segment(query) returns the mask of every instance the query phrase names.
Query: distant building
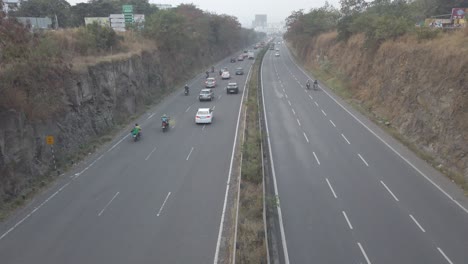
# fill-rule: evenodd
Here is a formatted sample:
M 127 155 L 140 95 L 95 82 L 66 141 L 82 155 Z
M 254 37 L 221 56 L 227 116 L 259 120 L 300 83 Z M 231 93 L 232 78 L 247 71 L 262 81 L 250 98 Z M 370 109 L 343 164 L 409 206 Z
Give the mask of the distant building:
M 257 14 L 255 15 L 255 19 L 252 23 L 252 27 L 255 28 L 259 28 L 266 27 L 267 25 L 267 15 L 265 14 Z
M 156 7 L 161 10 L 164 10 L 173 8 L 172 5 L 168 4 L 155 4 Z
M 19 7 L 20 6 L 22 1 L 20 0 L 3 0 L 3 10 L 6 14 L 7 13 L 10 11 L 16 11 Z

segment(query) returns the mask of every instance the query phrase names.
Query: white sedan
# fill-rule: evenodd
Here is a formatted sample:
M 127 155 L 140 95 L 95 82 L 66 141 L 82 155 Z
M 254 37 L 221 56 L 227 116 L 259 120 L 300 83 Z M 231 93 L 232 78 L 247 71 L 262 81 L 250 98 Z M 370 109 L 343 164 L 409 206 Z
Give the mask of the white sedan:
M 223 70 L 222 76 L 221 74 L 222 79 L 230 79 L 230 75 L 229 71 L 225 70 L 224 72 Z
M 196 124 L 205 123 L 212 123 L 213 115 L 213 110 L 209 108 L 199 108 L 196 114 L 195 121 Z

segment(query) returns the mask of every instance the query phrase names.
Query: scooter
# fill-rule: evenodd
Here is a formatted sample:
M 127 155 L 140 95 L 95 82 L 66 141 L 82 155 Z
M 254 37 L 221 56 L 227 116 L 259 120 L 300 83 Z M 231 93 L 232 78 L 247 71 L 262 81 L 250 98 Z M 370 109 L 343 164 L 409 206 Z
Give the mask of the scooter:
M 189 95 L 189 89 L 185 89 L 184 93 L 186 97 L 187 96 Z
M 169 125 L 168 121 L 162 121 L 162 129 L 163 133 L 166 132 L 169 127 Z
M 141 132 L 136 133 L 132 131 L 132 135 L 134 142 L 138 141 L 139 140 L 141 136 Z

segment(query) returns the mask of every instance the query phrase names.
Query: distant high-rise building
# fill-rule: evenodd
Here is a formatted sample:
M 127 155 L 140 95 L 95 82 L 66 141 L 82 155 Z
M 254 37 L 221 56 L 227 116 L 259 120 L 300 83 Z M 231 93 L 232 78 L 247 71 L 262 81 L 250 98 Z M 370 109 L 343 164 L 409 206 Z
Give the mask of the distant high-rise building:
M 263 14 L 256 14 L 255 16 L 255 20 L 253 21 L 252 26 L 253 28 L 262 27 L 266 27 L 267 25 L 267 15 Z

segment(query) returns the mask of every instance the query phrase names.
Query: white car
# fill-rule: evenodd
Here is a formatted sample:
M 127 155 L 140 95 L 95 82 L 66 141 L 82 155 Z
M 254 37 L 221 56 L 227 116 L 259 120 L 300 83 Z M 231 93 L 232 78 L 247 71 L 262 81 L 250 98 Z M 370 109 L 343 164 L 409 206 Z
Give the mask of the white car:
M 212 123 L 213 115 L 213 110 L 209 108 L 199 108 L 196 114 L 195 121 L 196 124 L 205 123 Z
M 281 56 L 280 55 L 279 52 L 276 52 L 275 55 L 277 57 Z
M 223 70 L 222 76 L 221 74 L 222 79 L 230 79 L 230 75 L 229 71 L 225 70 L 224 72 Z

